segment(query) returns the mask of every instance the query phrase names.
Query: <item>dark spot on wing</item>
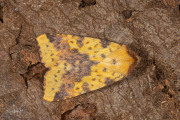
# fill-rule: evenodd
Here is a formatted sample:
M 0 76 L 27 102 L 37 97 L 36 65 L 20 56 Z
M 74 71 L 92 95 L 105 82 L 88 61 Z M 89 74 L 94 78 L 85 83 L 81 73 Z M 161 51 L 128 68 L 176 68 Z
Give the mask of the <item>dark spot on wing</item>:
M 81 38 L 77 40 L 77 44 L 80 48 L 81 47 L 84 45 L 82 41 L 84 39 L 82 38 Z
M 89 84 L 86 82 L 84 82 L 82 86 L 83 90 L 86 92 L 90 91 L 89 88 Z
M 117 61 L 114 59 L 113 60 L 113 64 L 116 64 Z
M 78 73 L 81 73 L 82 72 L 82 68 L 80 67 L 78 71 Z
M 59 56 L 61 60 L 62 58 L 64 57 L 60 55 L 61 56 Z
M 100 42 L 103 48 L 105 48 L 110 45 L 111 42 L 110 41 L 102 40 L 100 41 L 102 42 Z
M 64 66 L 67 66 L 67 63 L 64 63 Z
M 50 35 L 48 32 L 46 35 L 49 40 L 51 43 L 55 41 L 54 37 L 56 37 L 54 35 Z
M 68 88 L 72 88 L 72 84 L 68 84 Z
M 109 51 L 112 52 L 112 50 L 113 49 L 109 48 Z
M 106 72 L 107 70 L 107 68 L 103 68 L 103 72 Z
M 66 68 L 68 67 L 64 66 L 64 70 L 68 69 Z
M 80 64 L 83 63 L 83 60 L 80 60 L 79 62 Z
M 88 47 L 88 50 L 92 50 L 92 47 Z
M 105 84 L 107 85 L 111 84 L 115 81 L 113 79 L 107 78 L 106 77 Z
M 101 74 L 96 75 L 100 77 L 103 75 Z
M 77 82 L 81 82 L 82 81 L 81 78 L 77 77 L 79 78 L 75 78 L 74 81 Z
M 55 47 L 59 50 L 62 48 L 59 46 Z
M 101 57 L 103 58 L 107 57 L 103 54 L 101 54 Z
M 97 45 L 99 44 L 95 44 L 95 47 L 99 46 Z
M 87 54 L 83 54 L 82 58 L 84 61 L 89 59 L 89 56 Z
M 70 75 L 71 74 L 70 71 L 67 71 L 65 75 Z
M 69 51 L 72 53 L 78 53 L 78 49 L 74 48 Z
M 67 98 L 68 94 L 66 90 L 65 84 L 63 84 L 60 88 L 59 92 L 56 93 L 54 99 L 54 101 L 61 100 L 63 100 L 66 96 Z
M 53 66 L 58 66 L 60 64 L 58 63 L 57 63 Z

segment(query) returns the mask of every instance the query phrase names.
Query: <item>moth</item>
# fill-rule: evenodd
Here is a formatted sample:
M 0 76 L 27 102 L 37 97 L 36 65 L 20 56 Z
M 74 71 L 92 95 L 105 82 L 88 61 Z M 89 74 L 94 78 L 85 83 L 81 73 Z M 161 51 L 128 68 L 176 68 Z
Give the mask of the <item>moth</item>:
M 45 67 L 50 68 L 47 72 L 44 77 L 44 99 L 48 101 L 59 101 L 65 99 L 70 98 L 92 91 L 102 88 L 113 83 L 121 80 L 129 74 L 137 63 L 137 56 L 129 49 L 128 49 L 126 45 L 121 45 L 117 43 L 103 40 L 95 38 L 75 36 L 71 35 L 59 34 L 55 35 L 51 34 L 41 34 L 37 39 L 40 50 L 41 61 L 44 63 Z

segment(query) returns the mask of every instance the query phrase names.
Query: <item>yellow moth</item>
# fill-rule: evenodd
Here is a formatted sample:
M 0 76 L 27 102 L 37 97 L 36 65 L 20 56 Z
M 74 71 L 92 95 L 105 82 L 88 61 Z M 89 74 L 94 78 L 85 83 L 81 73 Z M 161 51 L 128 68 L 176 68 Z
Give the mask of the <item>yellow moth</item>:
M 84 37 L 69 35 L 60 34 L 55 35 L 51 34 L 41 34 L 37 39 L 38 43 L 40 47 L 41 60 L 49 70 L 46 74 L 44 78 L 45 78 L 44 95 L 44 99 L 48 101 L 57 101 L 77 96 L 90 91 L 96 90 L 113 83 L 121 80 L 129 74 L 137 63 L 137 58 L 125 45 L 121 45 L 117 43 L 88 37 Z

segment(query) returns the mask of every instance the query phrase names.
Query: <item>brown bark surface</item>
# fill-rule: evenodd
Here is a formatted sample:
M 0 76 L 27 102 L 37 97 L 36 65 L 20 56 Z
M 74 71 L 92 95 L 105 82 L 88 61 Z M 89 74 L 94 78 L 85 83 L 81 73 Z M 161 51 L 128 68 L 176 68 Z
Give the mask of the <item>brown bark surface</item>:
M 80 0 L 0 0 L 0 120 L 89 120 L 176 120 L 180 117 L 179 113 L 180 107 L 180 2 L 177 0 L 98 0 L 83 0 L 83 2 Z M 43 99 L 43 76 L 47 69 L 41 63 L 37 44 L 36 37 L 44 33 L 51 33 L 55 34 L 60 33 L 86 36 L 108 40 L 128 45 L 130 49 L 140 56 L 142 60 L 129 77 L 117 83 L 96 91 L 92 92 L 70 99 L 64 100 L 60 102 L 48 102 Z

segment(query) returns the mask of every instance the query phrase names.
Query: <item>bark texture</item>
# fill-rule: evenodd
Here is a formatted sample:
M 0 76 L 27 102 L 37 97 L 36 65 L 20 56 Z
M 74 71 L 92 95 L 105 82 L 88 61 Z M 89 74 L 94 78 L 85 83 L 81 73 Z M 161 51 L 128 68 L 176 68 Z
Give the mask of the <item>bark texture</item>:
M 82 0 L 0 0 L 0 119 L 5 120 L 89 120 L 145 120 L 175 120 L 180 118 L 180 66 L 180 2 L 176 0 L 96 0 L 80 1 Z M 93 37 L 117 42 L 126 45 L 141 57 L 141 61 L 130 76 L 122 81 L 105 88 L 70 99 L 65 100 L 61 102 L 48 102 L 43 99 L 43 76 L 47 69 L 40 62 L 40 60 L 36 38 L 39 35 L 45 33 L 61 33 Z

